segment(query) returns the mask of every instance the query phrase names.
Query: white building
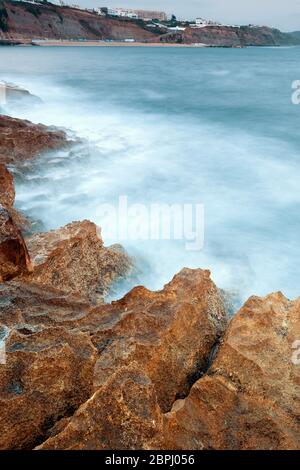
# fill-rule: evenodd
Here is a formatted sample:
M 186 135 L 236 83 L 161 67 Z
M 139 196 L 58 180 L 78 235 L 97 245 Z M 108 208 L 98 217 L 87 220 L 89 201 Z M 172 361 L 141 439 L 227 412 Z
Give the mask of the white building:
M 114 10 L 117 12 L 118 16 L 123 17 L 125 17 L 133 19 L 138 19 L 138 14 L 131 10 L 127 9 L 116 8 L 118 9 Z
M 212 20 L 207 20 L 203 18 L 198 17 L 195 22 L 194 24 L 190 24 L 190 27 L 195 28 L 201 28 L 209 26 L 220 26 L 221 24 L 216 22 Z
M 206 19 L 200 18 L 196 18 L 196 20 L 195 24 L 199 27 L 207 26 L 208 25 L 208 21 Z

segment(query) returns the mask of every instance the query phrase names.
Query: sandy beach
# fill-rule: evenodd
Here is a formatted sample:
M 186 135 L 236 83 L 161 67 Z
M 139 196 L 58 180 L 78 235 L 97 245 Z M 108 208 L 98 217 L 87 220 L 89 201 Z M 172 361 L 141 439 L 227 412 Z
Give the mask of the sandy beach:
M 207 45 L 199 43 L 195 44 L 191 44 L 159 43 L 129 42 L 114 41 L 110 42 L 102 41 L 93 41 L 59 40 L 50 40 L 46 41 L 33 41 L 25 45 L 32 45 L 46 47 L 56 47 L 61 46 L 68 47 L 77 46 L 88 47 L 92 46 L 97 47 L 174 47 L 194 48 L 197 47 L 207 47 Z

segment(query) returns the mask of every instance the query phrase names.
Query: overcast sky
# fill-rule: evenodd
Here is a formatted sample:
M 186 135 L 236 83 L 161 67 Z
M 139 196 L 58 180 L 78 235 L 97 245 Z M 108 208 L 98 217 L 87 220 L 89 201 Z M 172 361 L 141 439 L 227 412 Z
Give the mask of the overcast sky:
M 247 24 L 251 23 L 278 27 L 284 30 L 300 30 L 300 0 L 65 0 L 69 3 L 77 3 L 83 6 L 94 7 L 101 6 L 149 9 L 156 9 L 163 10 L 170 14 L 174 13 L 183 18 L 192 18 L 196 16 L 201 16 L 218 20 L 225 23 L 234 24 Z

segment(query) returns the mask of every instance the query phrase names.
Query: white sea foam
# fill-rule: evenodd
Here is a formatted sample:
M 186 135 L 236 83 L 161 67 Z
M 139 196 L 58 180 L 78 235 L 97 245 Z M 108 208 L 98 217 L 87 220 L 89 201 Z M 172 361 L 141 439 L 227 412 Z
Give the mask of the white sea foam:
M 128 104 L 122 102 L 123 96 L 118 89 L 117 98 L 112 92 L 107 97 L 101 87 L 107 86 L 100 81 L 96 87 L 102 98 L 93 100 L 98 91 L 59 82 L 52 76 L 45 81 L 45 77 L 23 75 L 17 83 L 28 88 L 44 100 L 44 106 L 18 111 L 19 116 L 38 122 L 65 127 L 84 140 L 71 151 L 62 150 L 38 160 L 25 178 L 17 181 L 17 205 L 41 221 L 46 229 L 55 228 L 73 220 L 89 218 L 101 226 L 101 220 L 97 220 L 97 206 L 102 203 L 117 204 L 119 195 L 126 195 L 131 203 L 201 203 L 205 205 L 205 247 L 200 253 L 188 252 L 184 249 L 184 241 L 128 241 L 122 242 L 131 253 L 137 256 L 141 270 L 141 282 L 150 288 L 159 288 L 184 266 L 209 268 L 218 286 L 229 290 L 238 291 L 241 301 L 253 294 L 264 295 L 272 291 L 281 290 L 291 298 L 299 294 L 297 273 L 299 262 L 298 243 L 299 221 L 296 208 L 300 201 L 299 189 L 300 169 L 297 154 L 299 144 L 270 133 L 265 134 L 252 123 L 240 126 L 235 114 L 244 96 L 237 94 L 237 101 L 231 103 L 232 95 L 227 101 L 222 93 L 220 100 L 226 108 L 226 119 L 220 119 L 217 110 L 215 121 L 207 112 L 217 104 L 207 90 L 188 103 L 178 94 L 174 112 L 167 112 L 174 92 L 166 87 L 162 89 L 142 83 L 136 89 L 136 99 L 129 85 L 123 84 L 123 93 L 128 97 Z M 215 69 L 214 79 L 234 76 L 230 64 L 226 63 L 226 68 Z M 150 113 L 141 106 L 142 96 L 153 105 Z M 248 102 L 253 95 L 253 106 L 261 106 L 252 89 L 246 97 Z M 107 244 L 120 241 L 109 239 L 104 232 L 103 237 Z M 16 74 L 4 78 L 16 82 Z M 231 84 L 231 80 L 224 85 L 224 93 Z M 189 111 L 197 103 L 198 110 Z M 181 88 L 182 95 L 189 92 Z M 247 109 L 241 109 L 246 116 Z M 240 73 L 245 77 L 246 71 Z

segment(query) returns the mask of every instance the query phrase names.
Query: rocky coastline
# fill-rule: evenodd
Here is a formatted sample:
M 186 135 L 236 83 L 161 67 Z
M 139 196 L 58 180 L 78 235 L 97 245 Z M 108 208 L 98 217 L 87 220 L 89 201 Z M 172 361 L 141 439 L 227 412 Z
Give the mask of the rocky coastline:
M 176 449 L 181 450 L 269 450 L 300 449 L 300 367 L 292 359 L 293 345 L 300 337 L 300 299 L 291 302 L 278 292 L 263 298 L 251 297 L 231 319 L 223 294 L 211 280 L 209 270 L 183 268 L 161 291 L 153 292 L 139 285 L 119 300 L 106 304 L 105 297 L 117 280 L 132 275 L 135 263 L 120 246 L 105 247 L 101 235 L 101 229 L 89 221 L 76 221 L 52 232 L 28 234 L 28 220 L 14 208 L 15 193 L 13 176 L 10 169 L 51 150 L 70 144 L 66 134 L 61 130 L 0 115 L 0 337 L 6 348 L 6 363 L 0 366 L 0 450 L 42 450 Z
M 118 18 L 110 16 L 100 16 L 91 10 L 83 10 L 65 5 L 59 5 L 48 2 L 34 4 L 22 1 L 8 0 L 0 0 L 0 45 L 32 45 L 39 46 L 43 40 L 58 41 L 73 41 L 78 45 L 83 45 L 85 41 L 119 41 L 133 40 L 137 43 L 162 45 L 173 44 L 200 44 L 204 46 L 215 47 L 279 46 L 300 45 L 299 33 L 286 33 L 279 30 L 265 26 L 258 26 L 246 25 L 241 27 L 224 25 L 220 26 L 209 26 L 201 28 L 186 27 L 185 31 L 170 31 L 155 27 L 149 27 L 145 21 L 126 18 Z M 127 46 L 134 45 L 127 42 Z

